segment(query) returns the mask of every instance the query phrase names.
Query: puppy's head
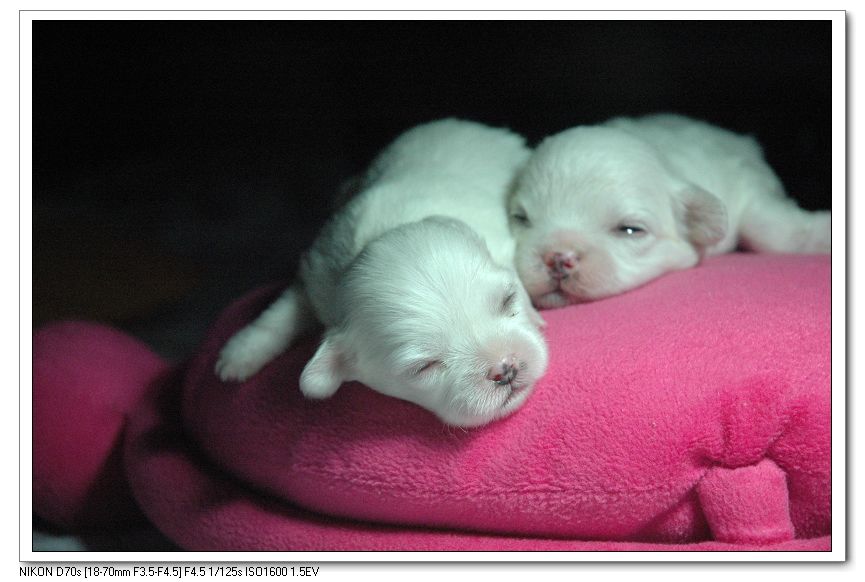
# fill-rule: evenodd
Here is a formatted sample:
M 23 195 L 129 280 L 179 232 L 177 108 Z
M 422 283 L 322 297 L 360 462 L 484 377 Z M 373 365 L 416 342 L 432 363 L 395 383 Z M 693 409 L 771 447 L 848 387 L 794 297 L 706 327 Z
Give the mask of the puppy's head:
M 578 127 L 546 139 L 536 150 L 518 180 L 509 201 L 510 225 L 517 241 L 516 268 L 534 303 L 544 309 L 607 297 L 636 287 L 669 271 L 693 266 L 698 262 L 703 249 L 721 240 L 726 232 L 726 211 L 720 200 L 711 194 L 672 175 L 652 147 L 620 130 L 601 127 Z
M 547 363 L 547 350 L 538 326 L 538 317 L 515 273 L 494 263 L 483 241 L 463 222 L 438 216 L 394 229 L 369 244 L 349 269 L 340 288 L 348 316 L 342 326 L 327 330 L 323 342 L 301 376 L 301 388 L 308 397 L 321 398 L 331 396 L 343 381 L 357 380 L 382 393 L 416 403 L 436 413 L 445 423 L 461 426 L 478 426 L 509 414 L 524 402 L 537 379 L 543 374 Z

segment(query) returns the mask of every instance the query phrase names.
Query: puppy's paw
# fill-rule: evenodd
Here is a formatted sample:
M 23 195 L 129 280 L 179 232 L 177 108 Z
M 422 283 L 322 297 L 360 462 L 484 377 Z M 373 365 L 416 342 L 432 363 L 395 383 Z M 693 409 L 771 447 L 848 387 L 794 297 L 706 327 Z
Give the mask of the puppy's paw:
M 222 381 L 244 381 L 256 373 L 268 363 L 279 350 L 275 349 L 273 334 L 261 329 L 252 326 L 242 330 L 230 339 L 221 351 L 214 370 Z

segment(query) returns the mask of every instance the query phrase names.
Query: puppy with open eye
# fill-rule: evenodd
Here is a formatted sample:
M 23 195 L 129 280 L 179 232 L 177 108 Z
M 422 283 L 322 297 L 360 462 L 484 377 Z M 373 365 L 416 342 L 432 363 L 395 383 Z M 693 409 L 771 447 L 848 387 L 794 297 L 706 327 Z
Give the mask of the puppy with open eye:
M 703 256 L 730 252 L 738 246 L 760 252 L 830 253 L 830 211 L 807 212 L 786 196 L 780 180 L 765 161 L 760 147 L 754 139 L 672 113 L 636 118 L 617 118 L 596 126 L 578 126 L 548 138 L 538 146 L 518 178 L 509 201 L 510 223 L 517 242 L 515 266 L 535 305 L 546 309 L 602 298 L 630 290 L 668 272 L 695 266 Z
M 317 321 L 325 325 L 324 339 L 300 376 L 300 388 L 308 398 L 329 398 L 343 382 L 356 380 L 384 394 L 411 401 L 435 413 L 446 424 L 475 427 L 510 414 L 524 402 L 547 366 L 547 349 L 539 327 L 544 323 L 533 307 L 513 268 L 514 242 L 507 228 L 506 196 L 512 179 L 529 154 L 522 138 L 510 132 L 467 121 L 448 119 L 421 125 L 402 134 L 378 156 L 359 184 L 359 192 L 329 221 L 302 260 L 298 280 L 253 322 L 233 336 L 222 350 L 215 371 L 224 380 L 242 380 L 254 374 Z

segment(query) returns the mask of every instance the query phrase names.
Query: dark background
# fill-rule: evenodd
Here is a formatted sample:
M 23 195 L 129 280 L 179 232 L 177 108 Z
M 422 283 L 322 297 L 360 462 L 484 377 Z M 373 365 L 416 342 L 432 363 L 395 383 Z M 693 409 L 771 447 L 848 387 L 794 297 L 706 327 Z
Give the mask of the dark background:
M 332 208 L 331 199 L 341 181 L 357 172 L 395 135 L 414 124 L 445 116 L 458 116 L 509 127 L 536 141 L 573 125 L 600 121 L 615 115 L 670 111 L 692 115 L 757 137 L 792 196 L 808 209 L 830 207 L 830 22 L 640 22 L 521 21 L 477 22 L 40 22 L 33 27 L 34 323 L 72 316 L 108 321 L 134 332 L 169 357 L 182 357 L 192 350 L 209 322 L 230 299 L 255 285 L 292 276 L 298 258 Z
M 33 24 L 33 325 L 70 317 L 104 321 L 135 334 L 164 356 L 178 360 L 192 353 L 209 324 L 231 299 L 259 284 L 292 277 L 299 256 L 330 212 L 339 183 L 364 168 L 378 149 L 410 126 L 439 117 L 457 116 L 509 127 L 527 136 L 531 142 L 574 125 L 598 122 L 612 116 L 674 110 L 757 136 L 791 195 L 809 210 L 830 206 L 830 22 L 518 22 L 83 22 L 41 21 Z M 169 544 L 151 532 L 126 536 L 96 536 L 83 541 L 90 550 L 160 548 Z M 37 520 L 35 548 L 79 549 L 81 541 L 69 544 Z

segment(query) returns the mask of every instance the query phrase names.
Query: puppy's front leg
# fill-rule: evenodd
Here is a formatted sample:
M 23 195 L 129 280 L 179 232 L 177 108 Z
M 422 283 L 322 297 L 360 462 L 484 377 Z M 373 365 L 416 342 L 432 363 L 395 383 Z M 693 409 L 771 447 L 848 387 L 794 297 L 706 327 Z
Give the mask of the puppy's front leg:
M 256 373 L 289 345 L 293 339 L 309 328 L 315 320 L 311 306 L 302 287 L 298 284 L 293 284 L 254 321 L 231 337 L 221 351 L 214 370 L 223 381 L 243 381 Z

